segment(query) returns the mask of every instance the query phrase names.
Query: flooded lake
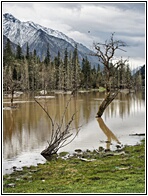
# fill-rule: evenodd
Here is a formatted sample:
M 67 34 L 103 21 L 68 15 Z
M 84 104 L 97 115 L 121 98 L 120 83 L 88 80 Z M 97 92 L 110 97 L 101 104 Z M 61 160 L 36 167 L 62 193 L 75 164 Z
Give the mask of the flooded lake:
M 102 118 L 98 119 L 95 118 L 98 108 L 106 93 L 92 92 L 83 92 L 72 98 L 69 104 L 64 120 L 65 125 L 70 120 L 72 115 L 76 112 L 75 118 L 72 125 L 73 129 L 72 132 L 76 134 L 77 128 L 81 127 L 78 134 L 73 142 L 59 150 L 59 152 L 66 151 L 73 153 L 75 149 L 89 150 L 97 149 L 101 146 L 106 149 L 116 150 L 116 144 L 125 145 L 134 145 L 140 142 L 140 140 L 144 138 L 144 136 L 135 136 L 131 134 L 141 134 L 145 133 L 145 100 L 144 93 L 140 92 L 127 94 L 121 93 L 118 96 L 109 106 L 103 114 Z M 48 145 L 47 141 L 50 140 L 51 130 L 51 125 L 49 119 L 45 113 L 41 108 L 34 100 L 32 96 L 22 94 L 19 98 L 14 99 L 18 107 L 15 109 L 10 109 L 5 106 L 9 106 L 10 99 L 4 99 L 3 104 L 5 108 L 3 111 L 3 174 L 10 173 L 13 171 L 13 167 L 21 168 L 23 166 L 37 165 L 37 163 L 43 163 L 46 161 L 40 154 Z M 52 94 L 52 98 L 42 99 L 37 99 L 48 111 L 55 123 L 60 123 L 67 103 L 71 95 L 57 94 Z

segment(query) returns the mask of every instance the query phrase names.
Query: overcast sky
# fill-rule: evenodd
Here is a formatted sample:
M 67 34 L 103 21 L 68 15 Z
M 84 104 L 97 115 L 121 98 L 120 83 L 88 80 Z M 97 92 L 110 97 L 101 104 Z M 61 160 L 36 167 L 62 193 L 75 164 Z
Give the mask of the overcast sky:
M 8 2 L 10 3 L 3 2 L 2 5 L 3 13 L 10 13 L 18 19 L 22 21 L 32 21 L 46 27 L 63 32 L 63 33 L 72 38 L 76 41 L 86 46 L 90 49 L 94 48 L 93 47 L 93 42 L 103 42 L 110 37 L 111 33 L 115 32 L 115 38 L 126 42 L 129 45 L 126 49 L 127 52 L 120 51 L 117 55 L 121 56 L 126 58 L 129 57 L 129 62 L 132 68 L 145 64 L 145 4 L 143 3 L 97 3 L 89 2 L 85 3 L 79 2 L 80 3 L 70 2 L 65 3 L 59 2 L 55 3 L 47 2 Z

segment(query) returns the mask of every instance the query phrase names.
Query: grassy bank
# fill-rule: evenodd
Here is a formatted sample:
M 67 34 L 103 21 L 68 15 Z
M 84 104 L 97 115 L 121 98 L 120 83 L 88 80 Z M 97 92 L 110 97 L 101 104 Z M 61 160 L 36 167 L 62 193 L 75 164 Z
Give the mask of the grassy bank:
M 78 154 L 74 157 L 69 158 L 65 160 L 61 158 L 56 159 L 58 160 L 53 160 L 44 164 L 39 164 L 37 167 L 33 166 L 29 167 L 24 167 L 22 171 L 16 171 L 9 175 L 5 175 L 3 181 L 3 193 L 145 193 L 145 145 L 143 140 L 140 145 L 132 146 L 127 146 L 120 152 L 91 152 L 89 151 L 80 155 L 80 157 Z

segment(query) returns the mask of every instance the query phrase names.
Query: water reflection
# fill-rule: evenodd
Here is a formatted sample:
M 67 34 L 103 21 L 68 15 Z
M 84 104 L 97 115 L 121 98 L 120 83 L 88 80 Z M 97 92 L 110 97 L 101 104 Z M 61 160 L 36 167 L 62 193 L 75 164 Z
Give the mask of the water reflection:
M 143 109 L 144 105 L 144 97 L 142 92 L 138 92 L 136 93 L 125 94 L 123 93 L 119 93 L 117 97 L 109 106 L 106 110 L 105 113 L 105 118 L 112 117 L 121 116 L 119 117 L 123 118 L 137 112 L 142 109 Z
M 51 132 L 50 130 L 51 126 L 50 122 L 47 116 L 40 107 L 33 100 L 33 98 L 27 95 L 23 95 L 21 98 L 14 100 L 18 102 L 19 107 L 14 110 L 3 110 L 3 152 L 4 160 L 9 160 L 7 159 L 13 158 L 27 152 L 33 152 L 35 151 L 39 153 L 46 148 Z M 124 139 L 125 134 L 126 136 L 126 141 L 130 142 L 129 141 L 129 134 L 134 132 L 134 131 L 138 132 L 139 131 L 144 132 L 145 107 L 144 97 L 142 93 L 140 92 L 136 94 L 133 93 L 129 94 L 119 94 L 117 98 L 110 104 L 103 115 L 102 119 L 98 119 L 99 126 L 103 130 L 107 137 L 107 141 L 115 140 L 118 144 L 119 140 L 123 145 Z M 106 93 L 92 92 L 87 93 L 80 93 L 75 97 L 72 98 L 65 116 L 64 121 L 64 126 L 68 122 L 71 117 L 73 113 L 77 112 L 72 127 L 76 129 L 83 124 L 83 126 L 77 138 L 69 145 L 63 150 L 73 150 L 76 148 L 98 148 L 98 140 L 101 140 L 103 136 L 98 134 L 98 125 L 95 118 L 99 105 L 103 99 Z M 63 114 L 66 105 L 71 95 L 55 95 L 55 98 L 47 100 L 39 100 L 45 107 L 47 107 L 50 114 L 56 123 L 59 123 Z M 110 132 L 112 131 L 106 126 L 112 127 L 112 123 L 114 125 L 113 130 L 114 133 Z M 7 106 L 9 100 L 4 100 L 3 105 Z M 23 100 L 32 102 L 19 102 Z M 107 126 L 104 124 L 103 120 L 107 122 Z M 110 143 L 107 143 L 107 148 L 109 148 Z M 117 136 L 120 135 L 120 138 Z M 125 122 L 123 122 L 125 118 Z
M 97 118 L 98 123 L 101 129 L 107 137 L 106 144 L 106 150 L 110 150 L 110 145 L 112 144 L 111 141 L 113 140 L 117 142 L 118 144 L 122 144 L 121 143 L 111 130 L 107 127 L 102 118 Z

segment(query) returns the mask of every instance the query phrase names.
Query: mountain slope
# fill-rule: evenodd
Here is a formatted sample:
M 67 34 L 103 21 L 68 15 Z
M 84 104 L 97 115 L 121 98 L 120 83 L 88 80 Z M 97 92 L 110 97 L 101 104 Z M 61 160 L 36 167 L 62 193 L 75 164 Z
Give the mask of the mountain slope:
M 17 45 L 10 41 L 10 44 L 12 51 L 16 52 L 17 48 Z M 3 45 L 5 46 L 7 43 L 7 39 L 10 39 L 8 38 L 4 35 L 3 36 Z
M 133 76 L 136 77 L 140 74 L 142 78 L 142 85 L 145 86 L 145 65 L 144 65 L 140 67 L 138 71 L 136 71 L 136 74 L 135 72 Z
M 3 33 L 6 37 L 10 39 L 10 41 L 16 44 L 18 44 L 19 43 L 21 47 L 27 42 L 28 42 L 29 37 L 32 37 L 35 33 L 37 30 L 32 26 L 28 23 L 25 23 L 20 21 L 14 17 L 10 14 L 4 14 L 3 17 Z
M 3 15 L 3 34 L 8 38 L 15 44 L 19 44 L 22 48 L 24 53 L 25 53 L 27 42 L 30 48 L 30 52 L 34 52 L 34 48 L 37 52 L 38 57 L 39 56 L 42 61 L 46 55 L 47 47 L 47 43 L 49 43 L 49 47 L 52 60 L 58 53 L 58 51 L 60 51 L 62 58 L 64 54 L 64 51 L 66 48 L 69 53 L 73 51 L 76 44 L 77 44 L 79 59 L 80 57 L 80 61 L 87 56 L 88 60 L 91 62 L 92 66 L 98 64 L 98 58 L 90 55 L 93 52 L 86 47 L 76 42 L 72 39 L 65 35 L 61 32 L 48 28 L 42 26 L 38 24 L 36 24 L 30 21 L 26 22 L 22 22 L 10 14 L 7 13 Z
M 73 51 L 74 49 L 74 47 L 70 44 L 62 39 L 57 38 L 50 36 L 44 32 L 40 29 L 28 40 L 29 44 L 30 51 L 33 51 L 35 48 L 38 55 L 41 59 L 45 59 L 44 58 L 46 54 L 47 48 L 47 43 L 49 43 L 50 49 L 50 54 L 52 58 L 58 54 L 58 51 L 60 51 L 62 57 L 64 56 L 64 52 L 66 47 L 68 51 Z M 27 44 L 28 43 L 25 43 L 22 48 L 24 52 L 26 50 Z

